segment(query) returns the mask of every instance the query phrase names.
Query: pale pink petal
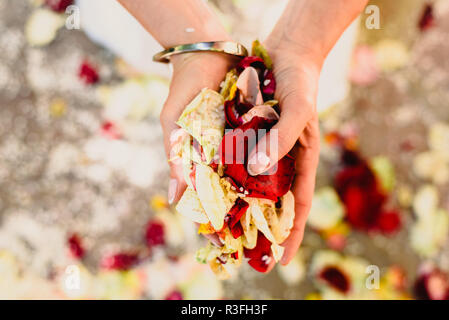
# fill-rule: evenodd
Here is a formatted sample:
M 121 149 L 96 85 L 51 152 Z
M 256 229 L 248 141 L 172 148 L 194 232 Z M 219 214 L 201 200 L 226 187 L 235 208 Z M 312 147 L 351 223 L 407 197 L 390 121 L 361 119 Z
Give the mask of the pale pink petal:
M 263 99 L 262 94 L 260 90 L 260 83 L 258 74 L 256 70 L 252 67 L 248 67 L 241 73 L 237 81 L 236 86 L 240 91 L 241 95 L 245 101 L 254 105 L 259 105 L 263 104 Z

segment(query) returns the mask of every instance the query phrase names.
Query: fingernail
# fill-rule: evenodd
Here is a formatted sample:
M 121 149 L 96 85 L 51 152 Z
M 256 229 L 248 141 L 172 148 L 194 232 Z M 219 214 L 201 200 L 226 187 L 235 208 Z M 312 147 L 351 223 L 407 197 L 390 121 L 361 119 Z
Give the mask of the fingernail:
M 249 159 L 248 164 L 248 172 L 252 175 L 254 176 L 262 173 L 267 170 L 270 164 L 270 159 L 265 153 L 261 152 L 258 152 L 255 154 Z
M 178 184 L 177 180 L 172 178 L 173 179 L 170 179 L 168 191 L 168 200 L 169 204 L 172 204 L 175 198 L 177 190 L 177 184 Z

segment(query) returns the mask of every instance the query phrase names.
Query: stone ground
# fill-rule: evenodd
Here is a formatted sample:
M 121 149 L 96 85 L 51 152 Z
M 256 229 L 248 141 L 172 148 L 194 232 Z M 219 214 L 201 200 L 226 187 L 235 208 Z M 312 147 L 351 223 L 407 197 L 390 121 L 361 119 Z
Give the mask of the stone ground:
M 146 127 L 153 135 L 144 142 L 152 146 L 149 154 L 155 158 L 147 163 L 155 168 L 151 172 L 152 184 L 138 187 L 119 172 L 113 172 L 108 180 L 96 181 L 79 172 L 69 154 L 78 152 L 95 136 L 104 120 L 95 89 L 81 85 L 76 76 L 77 64 L 86 56 L 101 65 L 102 84 L 114 85 L 122 80 L 114 68 L 115 58 L 108 52 L 92 43 L 82 32 L 62 30 L 53 43 L 43 48 L 31 48 L 24 38 L 23 27 L 31 9 L 27 1 L 0 0 L 0 246 L 17 256 L 21 263 L 44 277 L 50 277 L 53 267 L 66 260 L 63 254 L 66 234 L 74 230 L 84 235 L 91 248 L 84 264 L 94 273 L 105 248 L 131 248 L 142 245 L 140 233 L 145 223 L 153 214 L 147 203 L 152 195 L 165 193 L 167 185 L 167 168 L 161 157 L 160 130 L 156 116 L 144 118 Z M 416 22 L 419 12 L 411 3 L 418 4 L 421 0 L 391 2 L 385 1 L 373 1 L 381 6 L 383 30 L 362 32 L 360 42 L 371 44 L 383 38 L 398 38 L 409 47 L 411 61 L 405 68 L 384 75 L 369 87 L 353 87 L 350 96 L 338 106 L 334 116 L 344 122 L 350 122 L 359 129 L 361 152 L 368 157 L 384 154 L 393 162 L 399 184 L 415 188 L 422 183 L 410 170 L 415 154 L 427 149 L 426 131 L 436 120 L 449 122 L 449 45 L 446 40 L 449 29 L 449 10 L 439 17 L 437 26 L 423 35 L 417 35 Z M 408 244 L 407 228 L 412 220 L 412 215 L 407 213 L 405 230 L 392 239 L 381 236 L 372 237 L 358 233 L 350 234 L 345 253 L 361 256 L 381 267 L 397 264 L 405 268 L 411 280 L 415 277 L 420 260 Z M 299 285 L 289 286 L 282 282 L 276 272 L 267 276 L 257 275 L 245 269 L 241 281 L 225 285 L 227 297 L 245 297 L 302 298 L 314 288 L 308 278 Z M 323 241 L 315 232 L 308 230 L 304 240 L 304 252 L 307 257 L 315 250 L 326 247 Z M 67 111 L 63 117 L 52 117 L 47 108 L 58 97 L 67 102 Z M 319 184 L 327 184 L 326 173 L 333 168 L 325 161 L 321 164 Z M 447 186 L 440 189 L 442 197 L 447 201 Z M 403 151 L 405 142 L 414 145 L 411 151 Z M 59 151 L 65 154 L 60 159 L 55 155 Z

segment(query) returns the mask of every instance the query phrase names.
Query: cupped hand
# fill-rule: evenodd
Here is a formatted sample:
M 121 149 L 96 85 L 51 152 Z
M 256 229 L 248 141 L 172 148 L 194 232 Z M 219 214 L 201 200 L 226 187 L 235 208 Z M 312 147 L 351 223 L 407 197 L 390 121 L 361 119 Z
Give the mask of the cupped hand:
M 251 174 L 255 175 L 265 172 L 291 151 L 296 159 L 295 164 L 296 175 L 292 187 L 292 191 L 295 198 L 295 213 L 294 224 L 290 234 L 283 244 L 285 251 L 281 261 L 283 265 L 288 264 L 295 255 L 302 241 L 306 222 L 311 206 L 314 191 L 316 172 L 319 160 L 319 130 L 318 117 L 316 109 L 316 101 L 321 65 L 315 57 L 299 53 L 295 50 L 285 49 L 273 49 L 266 43 L 267 49 L 273 61 L 273 70 L 277 85 L 275 95 L 275 99 L 279 101 L 281 112 L 279 121 L 264 138 L 259 141 L 257 146 L 250 154 L 248 170 Z M 272 140 L 278 142 L 277 149 L 269 145 Z M 269 139 L 274 132 L 278 135 L 278 139 Z
M 168 97 L 162 110 L 160 117 L 164 138 L 164 144 L 168 160 L 169 159 L 173 144 L 170 138 L 173 131 L 179 128 L 175 123 L 185 108 L 202 89 L 206 87 L 214 90 L 218 90 L 220 84 L 223 80 L 227 72 L 235 64 L 234 57 L 225 54 L 209 53 L 192 53 L 173 56 L 171 60 L 173 67 L 173 74 Z M 168 199 L 170 204 L 178 201 L 182 195 L 187 186 L 182 173 L 181 161 L 169 161 L 170 171 L 170 178 L 168 195 Z

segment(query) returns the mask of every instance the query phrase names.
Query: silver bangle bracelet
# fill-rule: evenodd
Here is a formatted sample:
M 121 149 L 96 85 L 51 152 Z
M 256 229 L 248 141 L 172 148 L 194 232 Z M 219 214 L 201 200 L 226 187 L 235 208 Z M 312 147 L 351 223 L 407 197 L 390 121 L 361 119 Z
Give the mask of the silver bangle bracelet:
M 172 47 L 158 53 L 153 56 L 153 61 L 158 62 L 164 63 L 168 63 L 169 59 L 172 55 L 190 52 L 216 52 L 223 53 L 240 57 L 248 56 L 248 51 L 242 44 L 230 41 L 216 41 L 214 42 L 199 42 L 197 43 L 180 45 Z

